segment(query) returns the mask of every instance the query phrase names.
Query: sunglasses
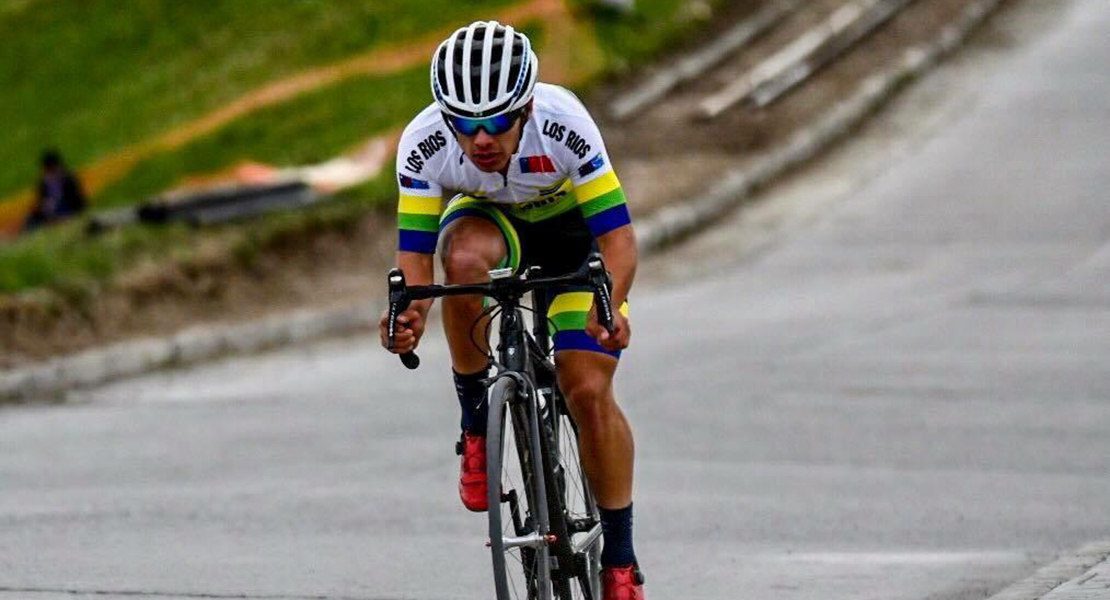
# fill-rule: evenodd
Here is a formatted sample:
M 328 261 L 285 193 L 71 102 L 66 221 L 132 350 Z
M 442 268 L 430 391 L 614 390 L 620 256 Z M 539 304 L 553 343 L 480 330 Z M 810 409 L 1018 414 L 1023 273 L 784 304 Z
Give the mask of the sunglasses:
M 472 119 L 448 115 L 444 115 L 448 123 L 455 132 L 465 136 L 473 136 L 477 134 L 479 129 L 483 129 L 490 135 L 494 136 L 502 134 L 510 130 L 522 114 L 523 109 L 518 109 L 513 111 L 499 115 L 480 119 Z

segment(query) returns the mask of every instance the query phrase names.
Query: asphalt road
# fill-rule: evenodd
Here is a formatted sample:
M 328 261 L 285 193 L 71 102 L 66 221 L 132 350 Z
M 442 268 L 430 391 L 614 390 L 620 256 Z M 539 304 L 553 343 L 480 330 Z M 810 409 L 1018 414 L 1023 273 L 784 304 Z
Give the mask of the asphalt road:
M 635 347 L 625 357 L 617 387 L 638 436 L 637 543 L 652 598 L 790 600 L 983 598 L 1061 552 L 1110 535 L 1110 212 L 1110 132 L 1110 5 L 1103 0 L 1021 3 L 994 25 L 992 37 L 915 88 L 855 142 L 704 235 L 647 266 L 634 302 Z M 69 405 L 0 409 L 0 598 L 279 598 L 450 599 L 491 597 L 483 519 L 457 506 L 453 449 L 456 410 L 442 342 L 433 336 L 422 349 L 425 368 L 410 374 L 368 339 L 347 340 L 151 376 L 71 396 Z

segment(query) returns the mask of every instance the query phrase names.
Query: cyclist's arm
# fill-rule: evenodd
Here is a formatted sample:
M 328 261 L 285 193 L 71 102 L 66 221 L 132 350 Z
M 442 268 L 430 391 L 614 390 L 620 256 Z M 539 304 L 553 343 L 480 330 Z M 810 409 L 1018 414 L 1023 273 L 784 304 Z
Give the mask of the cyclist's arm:
M 396 166 L 396 174 L 399 194 L 398 205 L 398 244 L 397 265 L 404 273 L 408 285 L 428 285 L 434 282 L 434 255 L 438 238 L 439 220 L 444 204 L 443 200 L 444 190 L 432 176 L 435 167 L 424 160 L 420 145 L 430 137 L 435 138 L 439 133 L 430 134 L 427 127 L 410 132 L 407 128 L 399 144 Z M 412 302 L 412 307 L 425 317 L 432 304 L 431 299 Z
M 399 243 L 398 249 L 397 265 L 405 274 L 406 282 L 410 285 L 428 285 L 434 282 L 434 256 L 438 236 L 439 218 L 442 208 L 441 189 L 419 180 L 417 185 L 428 186 L 429 189 L 412 190 L 405 187 L 406 183 L 411 185 L 412 179 L 402 179 L 398 211 Z M 413 307 L 420 311 L 422 316 L 426 316 L 432 304 L 431 299 L 412 303 Z M 431 190 L 436 196 L 427 195 Z
M 403 271 L 407 285 L 429 285 L 434 283 L 434 254 L 406 251 L 402 250 L 397 253 L 397 266 Z M 415 300 L 409 305 L 420 313 L 425 319 L 433 303 L 432 299 Z
M 638 264 L 638 252 L 634 233 L 632 225 L 628 224 L 603 234 L 597 238 L 605 265 L 612 275 L 613 287 L 611 296 L 614 308 L 619 307 L 627 300 L 634 279 Z

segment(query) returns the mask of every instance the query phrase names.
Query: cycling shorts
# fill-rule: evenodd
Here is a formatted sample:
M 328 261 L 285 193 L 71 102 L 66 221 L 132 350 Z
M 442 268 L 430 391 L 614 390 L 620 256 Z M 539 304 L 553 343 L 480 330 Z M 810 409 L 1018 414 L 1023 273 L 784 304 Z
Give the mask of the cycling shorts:
M 460 194 L 450 201 L 440 217 L 440 236 L 454 220 L 464 217 L 474 217 L 488 220 L 498 227 L 505 241 L 507 253 L 499 267 L 511 267 L 516 273 L 533 266 L 540 266 L 542 276 L 556 276 L 571 273 L 580 268 L 590 253 L 599 247 L 579 210 L 569 210 L 541 220 L 531 221 L 520 218 L 502 205 Z M 549 332 L 555 351 L 568 350 L 582 350 L 602 353 L 619 359 L 620 351 L 609 351 L 600 346 L 585 330 L 589 312 L 593 304 L 593 295 L 588 287 L 565 286 L 544 291 L 548 306 L 547 316 Z M 627 317 L 629 313 L 628 303 L 624 302 L 619 311 Z

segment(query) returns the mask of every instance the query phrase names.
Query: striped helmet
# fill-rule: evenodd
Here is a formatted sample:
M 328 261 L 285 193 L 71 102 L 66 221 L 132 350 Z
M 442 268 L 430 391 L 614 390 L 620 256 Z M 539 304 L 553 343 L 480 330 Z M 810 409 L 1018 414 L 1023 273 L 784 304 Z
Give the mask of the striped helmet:
M 466 118 L 481 118 L 499 115 L 522 107 L 531 100 L 537 78 L 538 60 L 526 35 L 496 21 L 478 21 L 456 31 L 438 47 L 431 61 L 431 84 L 434 97 L 444 112 L 454 116 Z

